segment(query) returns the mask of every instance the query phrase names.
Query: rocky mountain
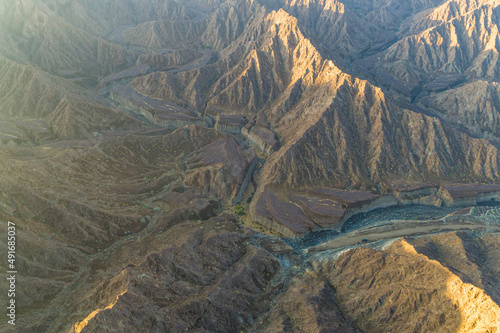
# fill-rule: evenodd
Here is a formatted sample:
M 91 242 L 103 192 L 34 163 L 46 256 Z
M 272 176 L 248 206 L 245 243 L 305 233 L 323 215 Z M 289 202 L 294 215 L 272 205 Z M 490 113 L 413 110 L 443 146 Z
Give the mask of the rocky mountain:
M 359 249 L 350 251 L 340 256 L 336 262 L 325 262 L 319 265 L 320 276 L 324 276 L 327 282 L 336 288 L 336 297 L 343 305 L 343 310 L 353 322 L 360 323 L 360 327 L 363 331 L 378 332 L 391 331 L 396 329 L 405 331 L 466 332 L 477 332 L 494 330 L 498 323 L 500 310 L 497 303 L 479 287 L 472 283 L 468 283 L 458 276 L 464 274 L 457 265 L 449 267 L 449 257 L 434 261 L 418 251 L 412 242 L 423 244 L 417 248 L 422 251 L 424 246 L 431 247 L 436 243 L 440 253 L 450 246 L 464 258 L 468 250 L 462 247 L 465 242 L 463 238 L 474 239 L 472 235 L 444 234 L 431 239 L 398 240 L 383 251 Z M 458 242 L 457 246 L 447 244 L 448 239 Z M 366 276 L 360 280 L 358 276 Z M 426 304 L 424 309 L 420 304 Z M 432 318 L 427 315 L 433 313 Z
M 415 15 L 404 24 L 409 33 L 415 34 L 436 26 L 446 22 L 448 22 L 465 15 L 480 8 L 493 8 L 498 4 L 494 1 L 488 0 L 481 0 L 479 1 L 446 1 L 436 4 L 440 5 L 426 11 L 423 11 Z
M 343 3 L 357 13 L 357 15 L 366 21 L 374 23 L 384 29 L 395 31 L 406 21 L 417 15 L 424 15 L 447 2 L 441 0 L 409 0 L 397 1 L 393 0 L 375 1 L 370 1 L 366 2 L 361 0 L 344 0 Z
M 499 266 L 500 198 L 499 111 L 499 0 L 440 0 L 194 0 L 190 1 L 86 0 L 9 0 L 0 3 L 0 230 L 7 235 L 9 221 L 16 224 L 16 332 L 392 332 L 495 332 L 500 325 Z M 8 291 L 7 264 L 2 262 L 0 288 Z M 0 317 L 0 331 L 12 330 L 9 316 Z M 1 239 L 2 253 L 9 245 Z
M 260 147 L 266 149 L 265 140 L 254 140 L 254 129 L 263 128 L 273 132 L 281 147 L 270 155 L 260 173 L 260 184 L 251 207 L 252 214 L 258 215 L 259 198 L 266 186 L 276 184 L 302 189 L 312 186 L 321 186 L 385 192 L 399 182 L 398 178 L 417 183 L 461 182 L 467 180 L 482 182 L 497 180 L 498 151 L 494 144 L 469 137 L 441 120 L 402 108 L 387 98 L 384 92 L 367 82 L 345 74 L 329 60 L 325 59 L 301 30 L 300 21 L 283 10 L 269 12 L 264 18 L 255 18 L 253 24 L 224 51 L 218 61 L 203 68 L 181 73 L 162 72 L 150 74 L 134 80 L 131 84 L 138 92 L 176 102 L 187 101 L 191 107 L 205 113 L 222 112 L 258 119 L 253 127 L 247 128 L 249 139 L 261 143 Z
M 499 37 L 498 32 L 498 7 L 495 8 L 484 6 L 418 34 L 407 37 L 391 46 L 384 54 L 380 61 L 383 65 L 376 72 L 381 74 L 385 71 L 391 72 L 393 77 L 402 82 L 403 86 L 411 88 L 428 80 L 424 78 L 428 73 L 464 74 L 472 78 L 481 78 L 494 79 L 498 78 L 497 50 Z
M 12 1 L 5 9 L 2 25 L 8 32 L 16 36 L 15 40 L 15 47 L 19 48 L 21 52 L 27 56 L 29 61 L 50 72 L 60 72 L 78 70 L 82 72 L 89 72 L 93 70 L 111 70 L 127 63 L 126 53 L 123 49 L 79 27 L 83 25 L 90 26 L 94 24 L 84 13 L 75 19 L 72 15 L 80 15 L 79 5 L 70 11 L 71 16 L 57 13 L 58 9 L 50 4 L 38 1 Z M 73 24 L 74 19 L 79 23 Z M 65 15 L 64 19 L 61 15 Z
M 436 113 L 452 122 L 460 124 L 479 137 L 485 137 L 494 140 L 498 137 L 498 116 L 500 115 L 499 92 L 499 86 L 497 82 L 489 82 L 485 80 L 480 80 L 469 83 L 467 83 L 455 89 L 447 90 L 440 93 L 430 95 L 422 99 L 421 103 L 427 107 L 434 109 Z

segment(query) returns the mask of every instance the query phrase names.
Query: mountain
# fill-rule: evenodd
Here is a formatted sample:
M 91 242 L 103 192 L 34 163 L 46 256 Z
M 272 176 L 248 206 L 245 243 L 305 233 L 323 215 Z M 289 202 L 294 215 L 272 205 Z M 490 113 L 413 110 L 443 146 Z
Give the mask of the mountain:
M 74 19 L 73 15 L 77 15 L 76 11 L 80 12 L 78 5 L 70 12 L 73 16 L 62 18 L 60 14 L 53 11 L 57 8 L 51 9 L 49 4 L 37 1 L 28 1 L 24 2 L 12 1 L 5 11 L 2 26 L 10 33 L 16 36 L 15 45 L 23 54 L 27 55 L 30 62 L 35 64 L 47 71 L 63 73 L 77 69 L 83 72 L 110 70 L 126 64 L 127 58 L 123 49 L 77 26 L 80 25 L 93 25 L 92 21 L 83 14 L 75 18 L 76 22 L 80 22 L 74 25 L 70 22 Z M 88 19 L 86 23 L 82 22 Z
M 496 56 L 499 37 L 498 32 L 498 7 L 494 8 L 485 6 L 418 34 L 407 37 L 391 46 L 384 54 L 380 61 L 383 65 L 375 70 L 381 75 L 386 71 L 390 72 L 392 76 L 401 82 L 404 87 L 406 83 L 411 87 L 417 85 L 422 82 L 433 78 L 433 73 L 456 74 L 464 74 L 472 78 L 498 79 L 498 57 Z
M 341 307 L 353 322 L 360 323 L 360 328 L 367 331 L 380 332 L 396 329 L 405 331 L 468 332 L 475 332 L 491 330 L 498 325 L 498 314 L 500 310 L 497 303 L 479 287 L 472 283 L 464 282 L 465 269 L 457 265 L 448 266 L 450 258 L 446 255 L 464 256 L 468 249 L 459 247 L 472 237 L 466 234 L 444 234 L 434 238 L 396 241 L 383 251 L 359 249 L 350 251 L 340 256 L 336 262 L 325 262 L 320 265 L 320 273 L 331 285 L 336 286 L 336 298 L 345 306 Z M 435 243 L 439 253 L 447 253 L 435 261 L 420 252 L 425 247 L 432 247 Z M 445 245 L 448 240 L 461 245 Z M 412 242 L 419 243 L 418 250 Z M 367 279 L 355 279 L 363 275 Z M 434 313 L 431 319 L 428 313 Z M 421 307 L 422 302 L 426 308 Z
M 462 125 L 477 136 L 489 138 L 495 141 L 499 134 L 498 129 L 498 116 L 500 115 L 499 92 L 499 86 L 497 82 L 489 82 L 486 80 L 477 80 L 463 85 L 454 89 L 430 95 L 422 99 L 421 103 L 427 107 L 433 109 L 444 118 L 447 118 L 451 122 L 457 123 Z
M 498 248 L 500 187 L 498 58 L 500 3 L 496 0 L 372 0 L 158 0 L 147 2 L 135 0 L 8 0 L 0 4 L 0 220 L 16 225 L 16 329 L 20 332 L 228 332 L 234 330 L 252 332 L 493 332 L 500 325 Z M 0 330 L 9 330 L 11 317 L 2 316 Z M 0 288 L 10 289 L 6 273 L 1 273 Z M 0 223 L 0 229 L 7 235 L 9 223 Z M 2 252 L 9 245 L 1 239 Z
M 201 113 L 212 115 L 216 112 L 241 115 L 251 120 L 246 128 L 248 139 L 259 143 L 264 150 L 269 139 L 259 138 L 256 129 L 263 128 L 272 134 L 270 139 L 279 142 L 279 148 L 270 155 L 260 173 L 260 181 L 250 211 L 254 217 L 265 200 L 259 198 L 265 187 L 275 184 L 304 191 L 311 186 L 387 192 L 392 187 L 408 182 L 433 184 L 468 181 L 483 182 L 495 182 L 498 177 L 498 150 L 494 144 L 469 137 L 441 120 L 405 109 L 392 102 L 383 92 L 366 81 L 357 79 L 344 73 L 329 60 L 323 58 L 310 39 L 302 33 L 298 20 L 283 10 L 269 12 L 264 18 L 256 18 L 250 27 L 222 52 L 219 61 L 196 70 L 179 73 L 157 72 L 135 79 L 131 84 L 134 89 L 146 95 L 169 100 L 173 102 L 188 101 L 189 106 Z M 266 222 L 276 215 L 264 213 Z

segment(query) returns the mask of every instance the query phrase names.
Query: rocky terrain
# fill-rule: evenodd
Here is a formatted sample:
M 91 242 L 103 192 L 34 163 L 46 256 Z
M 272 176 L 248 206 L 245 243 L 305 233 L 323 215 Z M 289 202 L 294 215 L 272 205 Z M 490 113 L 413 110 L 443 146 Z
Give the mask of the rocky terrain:
M 0 332 L 33 332 L 497 332 L 500 326 L 499 259 L 500 212 L 499 95 L 500 2 L 496 0 L 381 0 L 193 0 L 189 1 L 89 0 L 11 0 L 0 2 L 0 231 L 7 236 L 7 221 L 16 224 L 16 327 L 0 316 Z M 8 290 L 6 254 L 1 256 L 0 290 Z M 0 241 L 3 254 L 8 245 L 5 236 Z

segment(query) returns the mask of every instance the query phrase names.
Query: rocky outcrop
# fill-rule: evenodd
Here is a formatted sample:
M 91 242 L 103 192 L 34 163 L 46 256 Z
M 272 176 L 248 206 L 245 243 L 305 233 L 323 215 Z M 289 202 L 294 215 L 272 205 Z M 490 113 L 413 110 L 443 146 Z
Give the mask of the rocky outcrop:
M 96 0 L 0 0 L 0 220 L 16 223 L 18 276 L 16 329 L 23 332 L 166 331 L 341 332 L 485 332 L 499 328 L 498 208 L 480 206 L 464 208 L 400 207 L 370 213 L 370 222 L 347 219 L 355 214 L 394 205 L 466 206 L 500 200 L 498 138 L 498 0 L 192 0 L 188 1 Z M 254 232 L 250 228 L 293 238 L 273 237 Z M 0 273 L 0 289 L 8 290 L 5 273 Z M 0 321 L 0 331 L 7 329 L 5 318 Z M 0 223 L 0 232 L 7 234 L 5 223 Z
M 270 127 L 266 117 L 260 114 L 254 117 L 241 129 L 241 133 L 245 136 L 263 152 L 269 155 L 275 151 L 279 149 L 279 144 L 277 134 L 268 128 Z
M 438 119 L 429 117 L 406 110 L 399 110 L 386 101 L 384 96 L 375 89 L 359 81 L 358 89 L 353 90 L 352 99 L 348 100 L 346 91 L 337 91 L 337 96 L 329 106 L 322 105 L 323 113 L 316 113 L 310 123 L 301 123 L 299 128 L 292 131 L 292 126 L 283 126 L 281 130 L 283 145 L 280 150 L 271 156 L 264 167 L 262 174 L 270 183 L 281 184 L 285 183 L 292 186 L 331 184 L 339 188 L 361 188 L 374 189 L 377 184 L 385 183 L 384 179 L 396 179 L 403 175 L 410 179 L 424 181 L 428 179 L 460 179 L 459 177 L 480 180 L 484 178 L 494 180 L 497 176 L 496 166 L 499 158 L 497 148 L 483 140 L 473 139 L 448 127 Z M 306 114 L 321 107 L 312 102 L 310 108 L 302 107 L 302 114 Z M 477 161 L 470 163 L 465 162 L 469 157 Z M 322 154 L 317 154 L 317 147 L 322 147 Z M 482 156 L 488 156 L 484 162 L 479 162 Z M 432 154 L 425 153 L 432 147 Z M 292 118 L 292 112 L 286 116 Z M 366 112 L 371 115 L 365 118 Z M 350 91 L 349 85 L 344 85 Z M 454 163 L 450 157 L 455 158 Z
M 389 34 L 385 35 L 379 31 L 378 27 L 369 21 L 363 21 L 359 17 L 340 1 L 334 0 L 320 0 L 316 1 L 304 0 L 287 0 L 282 2 L 281 7 L 291 15 L 297 18 L 299 24 L 305 28 L 321 41 L 322 46 L 330 50 L 336 50 L 332 54 L 335 60 L 343 61 L 357 58 L 361 52 L 370 48 L 376 36 L 379 37 L 378 43 L 383 44 L 390 38 Z
M 484 80 L 478 80 L 454 89 L 449 90 L 423 98 L 420 102 L 426 107 L 431 108 L 448 122 L 459 124 L 478 137 L 482 137 L 494 140 L 500 136 L 500 85 L 495 82 L 488 82 Z
M 317 265 L 320 277 L 325 277 L 336 291 L 335 298 L 340 304 L 340 308 L 349 321 L 365 331 L 382 332 L 398 329 L 403 332 L 410 332 L 416 330 L 442 332 L 477 332 L 495 329 L 498 324 L 500 307 L 479 287 L 466 282 L 459 277 L 456 270 L 450 270 L 442 265 L 443 260 L 435 261 L 416 251 L 415 247 L 409 244 L 413 241 L 398 240 L 383 251 L 362 248 L 348 251 L 335 260 L 329 260 Z M 429 313 L 436 314 L 429 317 Z
M 246 172 L 255 158 L 255 152 L 242 149 L 234 139 L 228 137 L 223 140 L 214 142 L 201 150 L 187 161 L 189 165 L 184 183 L 192 190 L 205 196 L 222 198 L 226 203 L 236 197 L 240 186 L 243 182 Z
M 396 90 L 401 93 L 415 97 L 419 92 L 420 84 L 428 83 L 445 73 L 450 74 L 465 74 L 474 78 L 484 78 L 493 79 L 498 78 L 498 44 L 499 34 L 498 29 L 499 17 L 499 8 L 495 5 L 481 7 L 417 34 L 406 37 L 398 41 L 381 54 L 360 62 L 364 68 L 372 68 L 371 73 L 378 79 L 378 83 Z
M 261 17 L 266 10 L 262 8 L 262 4 L 257 1 L 239 1 L 231 0 L 227 2 L 228 6 L 221 6 L 214 11 L 207 19 L 206 29 L 201 37 L 201 42 L 206 46 L 218 51 L 221 51 L 228 47 L 248 28 L 252 25 L 256 17 Z
M 443 0 L 400 0 L 368 1 L 368 2 L 361 0 L 342 0 L 341 2 L 360 16 L 364 22 L 370 22 L 378 26 L 384 30 L 395 31 L 403 22 L 419 12 L 425 12 L 430 9 L 443 3 Z
M 355 326 L 346 319 L 338 305 L 335 301 L 335 292 L 329 282 L 323 278 L 308 270 L 301 279 L 297 279 L 293 281 L 286 293 L 279 298 L 276 305 L 267 319 L 265 324 L 267 327 L 261 331 L 266 332 L 303 331 L 325 332 L 327 331 L 336 332 L 354 333 L 358 331 Z
M 249 131 L 248 128 L 243 128 L 241 132 L 252 142 L 258 146 L 260 150 L 270 155 L 279 148 L 279 144 L 277 140 L 276 135 L 273 131 L 265 127 L 259 126 L 252 126 Z
M 320 57 L 308 40 L 304 38 L 298 27 L 295 19 L 282 10 L 278 12 L 272 12 L 264 19 L 265 10 L 261 9 L 253 19 L 252 25 L 236 40 L 235 44 L 223 51 L 223 58 L 214 64 L 189 72 L 180 73 L 175 78 L 168 74 L 160 74 L 154 81 L 159 82 L 153 96 L 174 98 L 188 101 L 193 108 L 203 110 L 206 106 L 218 108 L 226 111 L 237 109 L 239 114 L 254 113 L 278 97 L 288 84 L 297 80 L 305 72 L 312 71 L 318 64 Z M 274 38 L 277 33 L 280 37 L 276 41 Z M 283 28 L 278 31 L 276 23 Z M 141 80 L 153 81 L 146 77 Z M 176 84 L 176 90 L 170 85 Z M 268 73 L 264 78 L 263 73 Z M 285 64 L 285 68 L 280 64 Z
M 228 115 L 220 113 L 215 117 L 216 121 L 214 127 L 219 130 L 225 132 L 236 134 L 240 133 L 242 129 L 246 122 L 246 120 L 244 117 L 237 115 Z
M 404 32 L 408 34 L 415 34 L 452 20 L 458 17 L 466 15 L 470 12 L 479 8 L 497 4 L 494 0 L 454 0 L 450 1 L 445 1 L 441 3 L 435 3 L 437 6 L 429 10 L 417 13 L 402 25 Z

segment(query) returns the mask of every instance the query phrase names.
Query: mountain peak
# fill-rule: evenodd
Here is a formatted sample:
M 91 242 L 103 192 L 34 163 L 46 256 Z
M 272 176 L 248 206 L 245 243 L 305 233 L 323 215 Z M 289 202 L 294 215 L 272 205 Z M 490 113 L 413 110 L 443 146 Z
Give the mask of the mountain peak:
M 499 0 L 491 0 L 71 0 L 0 0 L 0 220 L 0 228 L 15 238 L 17 275 L 15 325 L 20 332 L 92 332 L 109 331 L 200 332 L 473 332 L 494 331 L 498 326 L 500 295 L 500 131 Z M 6 331 L 11 322 L 2 321 L 0 331 Z

